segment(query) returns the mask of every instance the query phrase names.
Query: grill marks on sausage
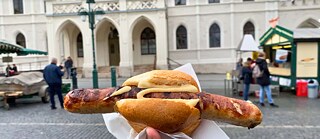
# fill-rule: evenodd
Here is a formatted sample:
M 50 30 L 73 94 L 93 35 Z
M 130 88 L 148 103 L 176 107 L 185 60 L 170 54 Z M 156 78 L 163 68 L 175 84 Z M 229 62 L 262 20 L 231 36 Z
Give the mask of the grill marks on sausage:
M 72 98 L 70 103 L 87 102 L 92 102 L 104 99 L 104 98 L 109 97 L 105 102 L 115 102 L 122 99 L 133 99 L 137 98 L 137 93 L 144 89 L 142 89 L 134 86 L 130 86 L 133 88 L 131 90 L 127 92 L 120 95 L 110 97 L 112 93 L 122 88 L 122 87 L 111 88 L 101 89 L 77 89 L 73 90 L 69 95 L 71 99 Z M 148 94 L 147 94 L 143 97 L 148 98 L 152 98 L 173 99 L 200 99 L 200 101 L 196 106 L 196 108 L 201 109 L 207 109 L 205 108 L 209 106 L 209 104 L 213 104 L 215 105 L 217 109 L 219 109 L 219 105 L 214 103 L 214 98 L 213 98 L 208 94 L 202 92 L 198 93 L 180 92 L 156 92 Z
M 200 99 L 204 106 L 203 109 L 205 109 L 211 105 L 212 107 L 213 105 L 216 110 L 230 110 L 234 116 L 239 117 L 246 115 L 249 115 L 248 111 L 251 111 L 247 108 L 252 108 L 250 107 L 246 107 L 246 105 L 250 105 L 249 103 L 235 99 L 231 99 L 223 96 L 218 95 L 214 95 L 210 94 L 199 93 Z
M 199 99 L 199 94 L 205 94 L 203 93 L 198 93 L 180 92 L 155 92 L 147 94 L 143 97 L 148 98 L 154 98 L 171 99 Z M 127 92 L 120 95 L 110 97 L 106 100 L 103 101 L 117 101 L 123 99 L 133 99 L 137 98 L 137 93 L 144 89 L 142 89 L 134 86 L 130 86 L 133 88 L 131 90 Z M 204 108 L 199 106 L 203 104 L 202 103 L 201 100 L 195 107 L 200 110 L 200 109 Z M 111 93 L 106 96 L 111 96 L 112 93 Z
M 147 94 L 143 97 L 150 98 L 156 98 L 171 99 L 198 99 L 198 98 L 197 94 L 193 93 L 183 92 L 169 92 L 161 93 L 163 92 L 159 93 L 161 92 L 156 92 L 148 94 Z
M 77 102 L 82 102 L 80 101 L 89 102 L 96 101 L 106 96 L 110 96 L 115 90 L 115 88 L 107 88 L 105 89 L 76 89 L 74 90 L 69 94 L 70 100 L 76 103 Z

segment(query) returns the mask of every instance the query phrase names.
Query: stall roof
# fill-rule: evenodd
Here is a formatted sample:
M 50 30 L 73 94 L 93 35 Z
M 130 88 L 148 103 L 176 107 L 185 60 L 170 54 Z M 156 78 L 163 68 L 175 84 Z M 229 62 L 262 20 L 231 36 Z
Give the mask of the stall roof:
M 320 37 L 320 29 L 314 29 L 308 28 L 310 29 L 295 29 L 293 30 L 294 34 L 294 39 L 319 39 Z
M 251 34 L 245 34 L 241 41 L 240 42 L 237 49 L 238 51 L 249 52 L 255 51 L 259 51 L 259 47 L 258 49 L 259 46 L 257 42 L 256 42 Z
M 314 28 L 308 28 L 296 29 L 290 30 L 285 28 L 278 25 L 274 28 L 270 27 L 264 34 L 260 39 L 260 45 L 263 46 L 282 45 L 287 45 L 291 43 L 295 40 L 308 40 L 315 39 L 319 40 L 320 38 L 320 29 Z
M 34 54 L 43 55 L 47 55 L 47 52 L 45 52 L 37 50 L 30 49 L 24 48 L 22 46 L 15 44 L 9 42 L 5 40 L 0 40 L 0 54 L 5 54 L 16 53 L 18 55 L 25 55 Z
M 260 43 L 261 46 L 270 45 L 280 45 L 289 43 L 293 41 L 293 31 L 290 30 L 285 28 L 278 25 L 277 26 L 273 28 L 271 27 L 265 32 L 263 36 L 259 39 Z

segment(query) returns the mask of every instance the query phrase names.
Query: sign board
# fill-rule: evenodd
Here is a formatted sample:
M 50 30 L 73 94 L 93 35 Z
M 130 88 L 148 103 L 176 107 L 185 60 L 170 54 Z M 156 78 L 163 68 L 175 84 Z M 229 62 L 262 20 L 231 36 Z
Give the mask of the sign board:
M 3 64 L 4 63 L 13 62 L 13 58 L 10 56 L 6 56 L 8 57 L 2 57 Z
M 275 60 L 277 63 L 285 63 L 287 60 L 288 55 L 288 51 L 286 50 L 281 49 L 277 49 L 276 51 L 276 55 Z
M 318 46 L 317 42 L 299 42 L 301 43 L 297 43 L 297 77 L 317 77 L 318 68 Z

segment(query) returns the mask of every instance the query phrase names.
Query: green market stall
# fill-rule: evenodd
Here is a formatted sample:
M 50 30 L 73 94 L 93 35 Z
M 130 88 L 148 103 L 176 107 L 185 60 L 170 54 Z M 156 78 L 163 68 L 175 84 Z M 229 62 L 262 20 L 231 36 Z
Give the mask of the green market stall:
M 0 40 L 0 54 L 8 54 L 15 53 L 19 56 L 34 54 L 41 55 L 47 55 L 47 52 L 25 48 L 22 47 L 22 46 L 15 44 L 9 42 L 5 40 Z
M 33 72 L 25 72 L 18 75 L 7 77 L 0 77 L 0 97 L 3 102 L 4 106 L 5 109 L 9 109 L 9 105 L 8 102 L 15 102 L 15 99 L 22 98 L 30 98 L 34 96 L 40 96 L 42 101 L 42 102 L 47 103 L 49 98 L 48 97 L 48 87 L 44 80 L 41 72 L 37 72 L 31 71 Z M 15 44 L 9 42 L 5 40 L 0 40 L 0 54 L 17 54 L 17 56 L 34 55 L 47 55 L 47 52 L 32 49 L 24 48 L 22 46 Z M 67 93 L 69 92 L 71 88 L 71 84 L 69 83 L 63 83 L 62 86 L 62 91 L 63 93 Z M 6 56 L 8 57 L 1 57 L 4 59 L 8 59 L 5 61 L 12 61 L 12 57 L 10 56 Z
M 289 87 L 292 89 L 296 89 L 296 81 L 302 79 L 316 79 L 319 83 L 320 79 L 320 66 L 319 62 L 320 56 L 320 29 L 298 29 L 290 30 L 283 27 L 277 25 L 273 28 L 271 27 L 260 39 L 260 45 L 266 54 L 266 58 L 269 63 L 269 69 L 271 74 L 271 78 L 272 84 L 276 85 L 280 85 L 282 87 Z

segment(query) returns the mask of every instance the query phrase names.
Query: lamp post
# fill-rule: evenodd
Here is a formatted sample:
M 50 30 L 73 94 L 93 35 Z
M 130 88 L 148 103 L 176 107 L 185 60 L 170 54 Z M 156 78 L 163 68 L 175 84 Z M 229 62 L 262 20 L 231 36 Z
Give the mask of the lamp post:
M 94 38 L 95 20 L 95 15 L 97 15 L 97 20 L 101 20 L 103 14 L 105 14 L 105 12 L 100 8 L 94 9 L 95 0 L 87 0 L 86 2 L 88 5 L 88 9 L 82 8 L 79 10 L 78 15 L 82 16 L 81 17 L 81 19 L 84 23 L 86 20 L 86 16 L 88 16 L 89 20 L 89 28 L 91 29 L 92 41 L 93 60 L 93 69 L 92 73 L 93 83 L 93 88 L 98 88 L 98 74 L 96 65 L 95 46 Z

